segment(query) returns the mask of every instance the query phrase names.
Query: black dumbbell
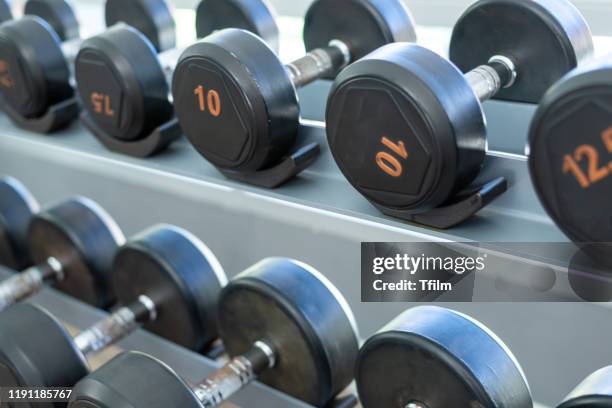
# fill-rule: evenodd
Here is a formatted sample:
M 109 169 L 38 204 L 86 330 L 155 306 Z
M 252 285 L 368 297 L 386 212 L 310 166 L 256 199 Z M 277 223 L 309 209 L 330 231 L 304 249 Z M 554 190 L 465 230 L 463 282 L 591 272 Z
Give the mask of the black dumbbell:
M 72 65 L 83 39 L 77 38 L 62 42 L 51 26 L 38 17 L 27 16 L 17 21 L 8 22 L 0 26 L 0 58 L 4 63 L 4 75 L 0 76 L 0 90 L 5 111 L 17 125 L 41 133 L 51 132 L 67 125 L 78 115 L 79 107 L 73 86 L 73 72 Z M 164 0 L 106 0 L 106 22 L 108 26 L 123 22 L 138 29 L 146 35 L 160 51 L 175 46 L 175 27 L 169 7 Z
M 113 263 L 112 284 L 121 306 L 113 313 L 73 338 L 59 321 L 41 308 L 25 303 L 13 306 L 0 315 L 0 386 L 18 385 L 23 386 L 71 387 L 88 373 L 87 357 L 99 352 L 128 335 L 141 325 L 147 330 L 182 346 L 198 351 L 204 351 L 218 336 L 216 317 L 216 302 L 222 287 L 226 281 L 225 274 L 211 251 L 188 232 L 176 227 L 161 225 L 146 231 L 131 240 L 119 250 Z M 40 336 L 33 335 L 34 330 L 44 334 Z
M 547 89 L 592 52 L 592 40 L 588 26 L 576 8 L 568 0 L 479 0 L 462 15 L 453 31 L 450 47 L 451 62 L 422 47 L 408 44 L 398 44 L 385 46 L 344 70 L 337 78 L 330 93 L 326 114 L 328 142 L 336 162 L 351 184 L 374 205 L 387 215 L 440 228 L 448 228 L 465 220 L 507 189 L 506 180 L 502 178 L 474 181 L 484 162 L 486 150 L 486 126 L 481 103 L 493 97 L 516 102 L 537 103 Z
M 612 54 L 597 59 L 569 74 L 546 94 L 532 121 L 529 138 L 529 167 L 533 183 L 540 199 L 548 213 L 567 236 L 584 247 L 584 251 L 604 265 L 612 267 L 612 197 L 610 193 L 612 186 Z
M 40 209 L 39 205 L 35 198 L 23 184 L 17 180 L 11 177 L 0 178 L 0 265 L 15 270 L 20 270 L 31 266 L 31 260 L 27 250 L 27 231 L 33 217 Z
M 29 195 L 22 186 L 9 179 L 0 182 L 0 206 L 6 229 L 10 234 L 10 250 L 19 255 L 16 263 L 23 264 L 31 260 L 35 265 L 5 280 L 0 283 L 0 310 L 37 293 L 48 284 L 65 293 L 90 304 L 103 308 L 108 307 L 113 301 L 114 297 L 110 289 L 109 275 L 110 265 L 117 249 L 125 240 L 119 228 L 109 215 L 98 205 L 92 201 L 81 197 L 68 200 L 33 215 L 34 206 Z M 24 224 L 30 219 L 29 226 L 24 230 Z
M 401 0 L 318 0 L 311 5 L 305 18 L 304 39 L 308 55 L 285 66 L 279 58 L 263 41 L 244 31 L 228 29 L 220 31 L 189 47 L 182 55 L 175 71 L 172 88 L 177 117 L 185 134 L 198 151 L 202 155 L 228 177 L 252 184 L 270 188 L 276 187 L 304 170 L 316 157 L 319 151 L 318 143 L 300 147 L 291 154 L 297 138 L 299 125 L 299 107 L 296 89 L 322 78 L 333 78 L 344 66 L 357 60 L 376 48 L 394 41 L 416 41 L 413 19 Z
M 84 42 L 75 62 L 75 75 L 84 110 L 81 115 L 81 120 L 94 135 L 110 150 L 138 157 L 150 156 L 164 149 L 182 135 L 169 97 L 171 78 L 179 57 L 183 49 L 172 49 L 157 55 L 148 39 L 129 27 L 117 27 Z M 274 14 L 265 0 L 203 0 L 197 8 L 196 23 L 198 36 L 206 36 L 219 29 L 233 27 L 249 30 L 262 38 L 277 52 L 278 48 L 279 33 Z
M 612 406 L 612 365 L 601 369 L 590 375 L 571 392 L 556 408 L 608 408 Z
M 414 408 L 478 407 L 483 408 L 533 408 L 531 393 L 525 376 L 518 362 L 506 345 L 492 332 L 481 323 L 466 315 L 440 307 L 423 306 L 407 310 L 365 342 L 359 353 L 356 368 L 356 378 L 358 391 L 363 407 Z
M 323 407 L 351 382 L 358 348 L 358 339 L 354 319 L 346 302 L 337 290 L 319 273 L 307 265 L 285 259 L 269 259 L 256 264 L 233 280 L 222 290 L 218 307 L 218 319 L 221 337 L 227 350 L 233 358 L 228 364 L 194 387 L 189 386 L 163 363 L 149 356 L 136 353 L 123 354 L 77 384 L 71 398 L 71 407 L 137 407 L 150 406 L 154 400 L 156 406 L 175 407 L 211 407 L 219 405 L 230 396 L 256 379 L 272 387 L 314 406 Z
M 71 6 L 64 0 L 29 0 L 25 2 L 24 15 L 32 15 L 40 17 L 52 26 L 60 38 L 64 41 L 78 37 L 79 33 L 79 25 L 75 14 Z M 10 0 L 0 0 L 0 23 L 14 19 Z

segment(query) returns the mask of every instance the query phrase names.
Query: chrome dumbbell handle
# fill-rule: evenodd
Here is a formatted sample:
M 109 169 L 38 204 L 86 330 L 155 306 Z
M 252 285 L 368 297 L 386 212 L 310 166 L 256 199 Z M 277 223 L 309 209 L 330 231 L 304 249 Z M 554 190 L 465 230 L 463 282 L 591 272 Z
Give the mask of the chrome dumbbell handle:
M 51 257 L 47 261 L 40 265 L 34 266 L 3 281 L 0 285 L 0 311 L 40 291 L 48 281 L 61 281 L 64 276 L 62 264 L 55 258 Z
M 274 366 L 276 362 L 275 354 L 272 348 L 266 343 L 262 341 L 258 341 L 254 345 L 251 350 L 243 355 L 235 357 L 228 363 L 192 389 L 205 408 L 210 408 L 215 407 L 256 379 L 257 375 L 266 369 Z

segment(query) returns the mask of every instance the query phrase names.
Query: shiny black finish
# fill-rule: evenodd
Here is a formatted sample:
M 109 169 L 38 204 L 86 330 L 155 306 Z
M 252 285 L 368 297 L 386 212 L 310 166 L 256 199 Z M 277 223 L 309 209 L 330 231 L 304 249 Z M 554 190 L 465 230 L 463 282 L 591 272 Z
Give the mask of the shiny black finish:
M 173 91 L 176 113 L 185 134 L 200 154 L 219 168 L 246 172 L 259 170 L 277 162 L 293 144 L 297 135 L 299 123 L 299 109 L 296 93 L 283 64 L 269 46 L 253 34 L 239 29 L 224 29 L 187 48 L 181 57 L 174 74 Z M 221 112 L 218 118 L 200 110 L 194 91 L 200 84 L 219 93 L 221 104 Z
M 546 94 L 533 119 L 529 136 L 529 169 L 537 193 L 544 207 L 563 232 L 575 242 L 589 244 L 584 249 L 606 265 L 612 265 L 612 214 L 611 209 L 612 167 L 612 55 L 597 59 L 569 74 Z M 568 158 L 573 158 L 587 177 L 588 185 L 583 187 L 573 172 L 563 170 Z M 593 157 L 577 154 L 586 147 L 596 155 L 596 164 Z M 599 178 L 593 179 L 593 166 L 598 173 L 603 172 Z
M 351 53 L 351 63 L 360 59 L 383 45 L 395 42 L 416 42 L 417 38 L 414 21 L 410 13 L 402 1 L 386 0 L 317 0 L 309 8 L 305 17 L 303 37 L 307 51 L 327 47 L 332 40 L 338 40 L 347 45 Z M 336 72 L 327 79 L 332 79 L 338 74 Z
M 20 115 L 26 118 L 34 118 L 42 116 L 51 106 L 73 97 L 74 92 L 70 84 L 70 71 L 61 49 L 61 41 L 50 25 L 38 17 L 26 16 L 19 20 L 6 23 L 0 27 L 0 58 L 5 61 L 5 83 L 0 88 L 4 102 Z
M 164 72 L 157 57 L 157 53 L 151 42 L 142 34 L 134 28 L 123 25 L 114 27 L 101 34 L 84 41 L 75 62 L 75 74 L 78 85 L 78 90 L 84 108 L 95 121 L 99 128 L 111 137 L 124 141 L 135 141 L 147 136 L 157 127 L 171 120 L 174 115 L 172 106 L 168 99 L 169 89 Z
M 342 172 L 353 186 L 375 204 L 415 214 L 422 213 L 442 205 L 455 193 L 471 182 L 479 171 L 485 157 L 486 139 L 485 122 L 479 101 L 459 70 L 437 54 L 417 45 L 403 43 L 384 46 L 342 71 L 335 82 L 330 93 L 326 115 L 328 142 L 333 155 Z M 380 142 L 383 137 L 405 145 L 408 158 L 401 161 L 402 173 L 398 176 L 392 176 L 381 169 L 377 162 L 379 152 L 389 150 Z
M 584 18 L 572 3 L 567 0 L 480 0 L 469 7 L 456 24 L 452 35 L 450 47 L 450 58 L 464 73 L 488 62 L 492 56 L 501 55 L 510 58 L 517 67 L 518 72 L 516 83 L 507 89 L 503 89 L 496 95 L 497 99 L 529 103 L 538 103 L 547 89 L 582 61 L 590 57 L 593 52 L 593 43 L 589 27 Z

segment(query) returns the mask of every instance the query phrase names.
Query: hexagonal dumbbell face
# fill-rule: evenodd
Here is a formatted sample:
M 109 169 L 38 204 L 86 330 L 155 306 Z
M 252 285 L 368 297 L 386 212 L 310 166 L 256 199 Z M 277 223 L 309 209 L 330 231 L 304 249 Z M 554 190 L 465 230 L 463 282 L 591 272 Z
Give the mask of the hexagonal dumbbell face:
M 38 17 L 32 16 L 27 16 L 17 21 L 12 21 L 0 27 L 0 89 L 5 102 L 20 115 L 26 118 L 31 118 L 39 116 L 45 113 L 49 106 L 72 97 L 74 93 L 70 85 L 70 71 L 60 47 L 60 39 L 48 23 Z
M 536 114 L 530 130 L 530 156 L 529 161 L 532 178 L 540 198 L 548 212 L 557 223 L 573 240 L 583 243 L 602 243 L 598 251 L 607 262 L 612 261 L 608 254 L 612 238 L 612 213 L 610 209 L 612 202 L 609 192 L 612 186 L 612 83 L 608 78 L 612 70 L 612 61 L 609 57 L 598 60 L 571 74 L 547 94 Z
M 53 1 L 29 0 L 26 6 L 26 16 L 18 21 L 9 22 L 0 29 L 0 87 L 7 112 L 19 125 L 42 132 L 49 132 L 67 124 L 78 114 L 77 101 L 73 99 L 72 74 L 70 67 L 78 51 L 81 41 L 78 37 L 78 26 L 73 11 L 64 0 Z M 108 25 L 121 22 L 140 29 L 159 50 L 175 46 L 175 29 L 172 15 L 165 0 L 136 0 L 128 2 L 111 0 L 106 2 L 106 16 Z
M 428 50 L 412 44 L 393 44 L 382 47 L 344 70 L 336 79 L 329 97 L 326 118 L 329 145 L 339 167 L 354 187 L 385 212 L 399 214 L 408 219 L 441 208 L 475 179 L 484 161 L 486 146 L 486 132 L 481 103 L 493 97 L 531 103 L 538 102 L 548 87 L 593 52 L 593 45 L 589 29 L 583 17 L 569 1 L 522 1 L 480 0 L 469 7 L 458 22 L 453 32 L 450 50 L 451 59 L 457 66 Z
M 178 119 L 189 140 L 204 157 L 216 166 L 229 172 L 250 173 L 271 169 L 287 156 L 296 139 L 299 126 L 299 108 L 295 89 L 318 79 L 335 76 L 344 65 L 353 62 L 382 45 L 395 41 L 414 41 L 416 37 L 412 18 L 401 1 L 382 2 L 367 0 L 320 0 L 313 3 L 307 13 L 304 30 L 304 42 L 310 54 L 285 66 L 266 44 L 243 31 L 223 30 L 188 48 L 179 61 L 173 80 L 173 93 Z
M 466 169 L 473 168 L 484 156 L 485 126 L 479 103 L 461 74 L 445 60 L 427 49 L 411 44 L 391 44 L 376 51 L 344 70 L 337 79 L 330 93 L 326 115 L 328 141 L 336 162 L 352 185 L 374 203 L 397 208 L 410 208 L 421 211 L 435 207 L 443 202 L 454 190 L 457 183 L 466 176 Z M 460 148 L 456 148 L 460 140 L 465 140 Z
M 443 408 L 452 406 L 493 408 L 497 407 L 520 408 L 533 408 L 533 403 L 528 384 L 520 366 L 506 345 L 493 333 L 479 322 L 465 315 L 444 308 L 425 306 L 411 309 L 403 313 L 366 342 L 361 348 L 356 369 L 356 378 L 359 395 L 364 408 L 377 407 L 402 408 L 411 407 Z
M 169 82 L 182 49 L 172 49 L 158 55 L 154 46 L 146 37 L 130 27 L 121 26 L 113 28 L 84 42 L 75 62 L 78 89 L 86 111 L 85 122 L 100 139 L 112 138 L 105 143 L 112 146 L 113 139 L 123 143 L 145 141 L 158 130 L 174 122 L 174 112 L 169 97 Z M 197 10 L 196 21 L 199 35 L 207 35 L 222 28 L 233 27 L 249 31 L 258 35 L 272 47 L 278 47 L 278 29 L 272 11 L 266 2 L 258 0 L 237 0 L 225 1 L 207 0 L 201 2 Z M 224 84 L 220 76 L 206 77 L 212 70 L 207 68 L 205 72 L 195 72 L 190 67 L 191 82 L 185 85 L 189 92 L 189 101 L 194 103 L 185 107 L 208 113 L 223 125 L 224 132 L 231 135 L 241 132 L 236 127 L 245 123 L 233 115 L 232 104 L 228 102 L 230 84 Z M 235 160 L 236 152 L 245 146 L 238 140 L 228 140 L 222 146 L 232 150 L 220 153 Z M 206 87 L 199 83 L 205 80 Z
M 156 52 L 147 38 L 132 27 L 122 26 L 115 26 L 104 33 L 84 41 L 75 62 L 75 73 L 80 97 L 86 110 L 100 128 L 110 136 L 119 140 L 128 141 L 138 140 L 149 134 L 158 126 L 170 120 L 173 116 L 173 111 L 168 98 L 169 91 L 164 72 L 159 62 Z

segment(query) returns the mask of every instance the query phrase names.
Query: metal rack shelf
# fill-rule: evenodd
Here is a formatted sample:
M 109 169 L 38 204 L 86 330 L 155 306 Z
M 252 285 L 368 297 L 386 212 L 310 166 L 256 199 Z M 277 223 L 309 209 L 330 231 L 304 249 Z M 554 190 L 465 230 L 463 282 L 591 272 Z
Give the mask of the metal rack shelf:
M 299 178 L 276 190 L 260 190 L 227 180 L 197 154 L 186 141 L 181 141 L 160 156 L 147 160 L 128 158 L 106 151 L 79 123 L 56 135 L 40 136 L 17 130 L 5 117 L 0 117 L 0 173 L 19 177 L 45 205 L 78 194 L 90 197 L 106 207 L 129 236 L 157 222 L 172 223 L 191 230 L 211 247 L 231 277 L 258 260 L 270 256 L 287 256 L 307 262 L 326 274 L 346 296 L 356 315 L 363 337 L 369 336 L 410 305 L 405 303 L 362 304 L 360 288 L 360 242 L 365 241 L 399 242 L 448 241 L 511 242 L 568 242 L 566 238 L 547 216 L 537 200 L 528 175 L 525 157 L 506 153 L 490 153 L 484 175 L 504 175 L 510 180 L 510 190 L 478 215 L 459 227 L 446 231 L 438 231 L 404 223 L 381 215 L 349 185 L 340 173 L 327 150 L 322 124 L 304 123 L 301 141 L 320 141 L 323 147 L 322 157 Z M 526 371 L 537 400 L 554 405 L 585 376 L 606 364 L 612 328 L 609 324 L 609 309 L 590 304 L 546 303 L 542 304 L 504 303 L 444 304 L 472 315 L 493 329 L 513 350 Z M 516 115 L 512 131 L 520 135 L 527 126 L 533 107 L 506 105 L 507 115 Z M 498 125 L 491 132 L 491 139 L 504 140 L 511 136 L 510 130 Z M 305 91 L 318 96 L 329 84 L 319 84 Z M 302 94 L 303 106 L 322 110 L 320 106 Z M 568 285 L 561 275 L 558 285 Z M 501 293 L 500 300 L 510 300 Z M 72 309 L 66 316 L 76 316 Z M 592 336 L 595 327 L 599 335 Z
M 155 356 L 170 366 L 180 375 L 191 383 L 196 383 L 210 374 L 219 367 L 219 363 L 210 360 L 198 354 L 182 348 L 143 330 L 138 330 L 117 344 L 118 349 L 138 351 Z M 47 289 L 34 297 L 30 301 L 48 310 L 72 328 L 82 330 L 104 317 L 104 312 L 92 308 L 51 289 Z M 278 408 L 308 408 L 309 406 L 259 383 L 254 383 L 228 401 L 241 407 L 252 407 L 252 401 L 261 401 L 261 407 Z M 9 276 L 9 272 L 0 267 L 0 279 Z

